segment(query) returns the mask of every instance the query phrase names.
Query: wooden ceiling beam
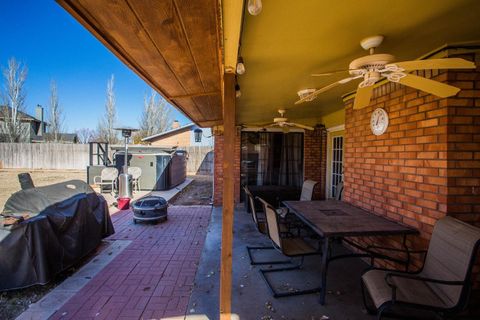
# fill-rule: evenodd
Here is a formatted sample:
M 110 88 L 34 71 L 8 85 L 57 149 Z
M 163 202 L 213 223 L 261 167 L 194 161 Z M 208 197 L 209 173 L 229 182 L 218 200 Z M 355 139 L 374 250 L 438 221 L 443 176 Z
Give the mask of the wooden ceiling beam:
M 224 58 L 224 69 L 226 73 L 235 73 L 238 57 L 238 51 L 242 25 L 243 8 L 244 0 L 225 0 L 222 2 L 223 16 L 223 36 Z

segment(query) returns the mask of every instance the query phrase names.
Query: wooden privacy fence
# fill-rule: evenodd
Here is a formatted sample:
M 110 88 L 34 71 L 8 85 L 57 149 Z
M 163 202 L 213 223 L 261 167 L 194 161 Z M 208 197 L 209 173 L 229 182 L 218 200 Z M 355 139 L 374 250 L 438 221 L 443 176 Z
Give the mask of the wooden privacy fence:
M 47 169 L 85 169 L 88 164 L 88 145 L 76 144 L 42 143 L 40 144 L 30 143 L 0 143 L 0 167 L 5 168 Z
M 191 146 L 189 147 L 179 147 L 182 149 L 186 150 L 188 154 L 187 169 L 187 174 L 196 174 L 209 175 L 213 174 L 213 161 L 214 163 L 213 154 L 213 147 L 203 146 L 198 147 L 196 146 Z
M 85 170 L 89 163 L 89 150 L 88 145 L 79 144 L 41 143 L 37 144 L 31 143 L 0 143 L 0 168 L 50 169 L 72 169 Z M 213 147 L 179 147 L 179 149 L 183 149 L 188 152 L 187 171 L 190 174 L 213 174 Z

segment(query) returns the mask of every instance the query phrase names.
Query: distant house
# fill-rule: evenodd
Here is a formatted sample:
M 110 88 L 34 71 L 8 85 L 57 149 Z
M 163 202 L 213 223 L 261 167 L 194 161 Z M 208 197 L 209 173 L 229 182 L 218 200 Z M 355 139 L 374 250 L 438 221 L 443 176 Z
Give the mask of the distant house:
M 213 146 L 213 139 L 210 128 L 201 128 L 192 123 L 182 126 L 175 120 L 171 129 L 167 131 L 143 138 L 142 141 L 152 145 L 163 146 L 178 146 L 182 147 L 195 146 Z
M 22 124 L 24 135 L 19 142 L 30 143 L 41 143 L 49 141 L 53 141 L 53 134 L 49 133 L 47 129 L 49 125 L 44 119 L 44 109 L 42 106 L 38 105 L 35 110 L 35 117 L 23 112 L 19 112 L 19 118 Z M 6 106 L 0 106 L 0 142 L 7 142 L 8 140 L 3 129 L 5 125 L 5 116 L 8 111 L 11 115 L 11 109 Z M 64 143 L 78 143 L 78 137 L 76 133 L 60 133 L 58 136 L 58 141 Z
M 37 141 L 43 139 L 44 134 L 46 134 L 47 130 L 48 123 L 44 121 L 44 112 L 43 107 L 37 106 L 35 111 L 36 115 L 35 117 L 23 112 L 19 112 L 19 118 L 22 124 L 23 131 L 25 133 L 20 142 L 32 142 Z M 0 106 L 0 142 L 6 142 L 7 140 L 3 129 L 5 126 L 5 116 L 7 113 L 11 113 L 11 109 L 6 106 Z

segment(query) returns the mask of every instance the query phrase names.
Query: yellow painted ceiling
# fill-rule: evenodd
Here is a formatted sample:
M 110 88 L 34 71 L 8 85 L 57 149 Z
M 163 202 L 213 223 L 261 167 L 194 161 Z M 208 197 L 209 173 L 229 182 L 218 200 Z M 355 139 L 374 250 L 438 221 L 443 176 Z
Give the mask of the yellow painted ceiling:
M 319 96 L 315 101 L 297 106 L 293 104 L 298 98 L 296 92 L 300 89 L 311 87 L 318 88 L 340 79 L 342 75 L 318 78 L 310 77 L 311 73 L 342 69 L 347 69 L 351 60 L 367 54 L 359 45 L 359 41 L 368 36 L 380 34 L 386 38 L 376 53 L 389 53 L 395 55 L 398 61 L 415 59 L 447 43 L 480 40 L 480 1 L 474 0 L 323 0 L 263 0 L 263 11 L 257 16 L 251 16 L 246 11 L 244 21 L 240 52 L 245 62 L 247 73 L 238 76 L 242 95 L 237 101 L 237 124 L 269 122 L 280 107 L 288 109 L 287 116 L 292 120 L 300 120 L 311 125 L 319 122 L 322 116 L 340 110 L 343 106 L 341 96 L 355 89 L 356 83 L 341 86 Z

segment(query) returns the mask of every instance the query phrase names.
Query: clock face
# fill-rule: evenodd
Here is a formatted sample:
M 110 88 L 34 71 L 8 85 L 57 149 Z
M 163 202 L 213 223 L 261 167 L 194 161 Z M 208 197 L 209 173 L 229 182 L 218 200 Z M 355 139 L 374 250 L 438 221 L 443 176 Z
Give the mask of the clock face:
M 382 135 L 387 129 L 389 121 L 387 112 L 383 109 L 381 108 L 377 108 L 372 114 L 370 123 L 371 129 L 373 134 L 378 135 Z

